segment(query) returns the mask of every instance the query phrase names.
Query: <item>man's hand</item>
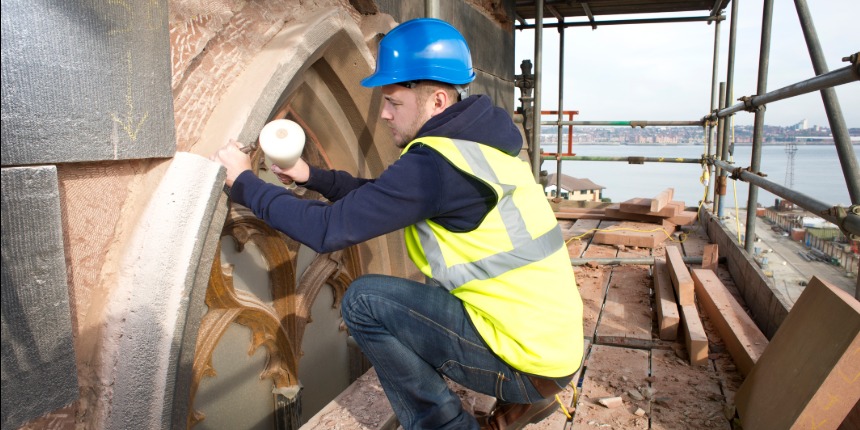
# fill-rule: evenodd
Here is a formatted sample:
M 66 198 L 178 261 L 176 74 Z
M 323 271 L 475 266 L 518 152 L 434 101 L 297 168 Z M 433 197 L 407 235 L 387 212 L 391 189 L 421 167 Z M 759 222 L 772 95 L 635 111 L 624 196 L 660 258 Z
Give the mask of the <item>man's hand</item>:
M 210 160 L 220 163 L 226 168 L 226 185 L 232 187 L 233 183 L 238 176 L 243 172 L 251 169 L 251 161 L 249 155 L 242 151 L 243 145 L 239 142 L 231 139 L 228 143 L 221 147 L 217 152 L 210 156 Z
M 304 183 L 308 181 L 310 173 L 308 164 L 301 158 L 297 160 L 295 165 L 287 169 L 283 169 L 272 163 L 271 170 L 278 178 L 281 182 L 287 185 L 291 184 L 293 182 L 297 182 Z

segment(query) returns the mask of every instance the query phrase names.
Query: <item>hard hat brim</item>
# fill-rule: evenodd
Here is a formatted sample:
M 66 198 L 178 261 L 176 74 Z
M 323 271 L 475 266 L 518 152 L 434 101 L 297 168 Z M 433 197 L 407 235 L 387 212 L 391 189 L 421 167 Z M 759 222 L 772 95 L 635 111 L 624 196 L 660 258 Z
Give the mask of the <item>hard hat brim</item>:
M 446 83 L 454 85 L 465 85 L 475 80 L 476 74 L 471 70 L 467 73 L 460 72 L 456 74 L 467 75 L 467 78 L 458 80 L 451 77 L 450 69 L 438 67 L 436 68 L 425 68 L 421 70 L 410 70 L 403 73 L 375 73 L 367 77 L 361 81 L 361 85 L 369 88 L 411 81 L 422 80 L 429 80 Z

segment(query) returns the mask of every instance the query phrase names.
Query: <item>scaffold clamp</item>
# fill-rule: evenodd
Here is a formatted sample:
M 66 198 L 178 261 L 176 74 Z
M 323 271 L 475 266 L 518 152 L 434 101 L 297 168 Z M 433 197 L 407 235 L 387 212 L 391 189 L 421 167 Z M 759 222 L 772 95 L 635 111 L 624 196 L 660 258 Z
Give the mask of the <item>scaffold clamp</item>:
M 858 76 L 860 76 L 860 52 L 857 52 L 847 57 L 843 57 L 841 61 L 851 63 L 851 67 Z
M 765 110 L 765 105 L 755 106 L 753 104 L 753 98 L 756 96 L 744 96 L 737 99 L 744 103 L 744 110 L 748 112 L 755 112 L 759 110 Z
M 736 167 L 738 168 L 732 169 L 730 177 L 734 180 L 740 180 L 741 174 L 745 171 L 761 177 L 767 177 L 767 174 L 760 172 L 755 172 L 748 168 L 740 167 Z
M 860 205 L 853 205 L 847 208 L 845 208 L 839 205 L 836 205 L 826 210 L 822 215 L 830 216 L 834 218 L 839 229 L 851 240 L 860 240 L 860 236 L 849 231 L 846 225 L 849 216 L 860 216 Z

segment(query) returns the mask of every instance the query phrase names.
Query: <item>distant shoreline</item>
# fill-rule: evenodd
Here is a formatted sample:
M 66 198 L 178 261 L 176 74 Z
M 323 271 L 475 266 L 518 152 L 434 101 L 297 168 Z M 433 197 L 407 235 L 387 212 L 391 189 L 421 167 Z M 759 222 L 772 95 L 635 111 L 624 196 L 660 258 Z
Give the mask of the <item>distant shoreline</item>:
M 573 146 L 582 145 L 594 145 L 617 146 L 705 146 L 701 142 L 693 143 L 638 143 L 616 142 L 575 142 Z M 788 143 L 794 143 L 798 146 L 833 146 L 835 142 L 763 142 L 762 146 L 783 146 Z M 752 146 L 752 143 L 746 142 L 736 142 L 734 146 Z M 544 148 L 551 147 L 555 147 L 558 145 L 554 143 L 545 143 L 540 146 Z M 860 146 L 860 142 L 852 142 L 852 146 L 856 147 Z M 564 149 L 568 146 L 566 142 L 562 145 Z

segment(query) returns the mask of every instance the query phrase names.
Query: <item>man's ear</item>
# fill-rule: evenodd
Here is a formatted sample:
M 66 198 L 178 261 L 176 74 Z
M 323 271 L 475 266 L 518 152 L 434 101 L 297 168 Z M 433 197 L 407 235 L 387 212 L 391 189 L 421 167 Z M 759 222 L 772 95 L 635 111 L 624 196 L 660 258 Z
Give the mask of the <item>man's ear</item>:
M 436 88 L 433 93 L 431 99 L 433 103 L 431 112 L 431 116 L 434 116 L 440 114 L 452 104 L 448 92 L 440 88 Z

